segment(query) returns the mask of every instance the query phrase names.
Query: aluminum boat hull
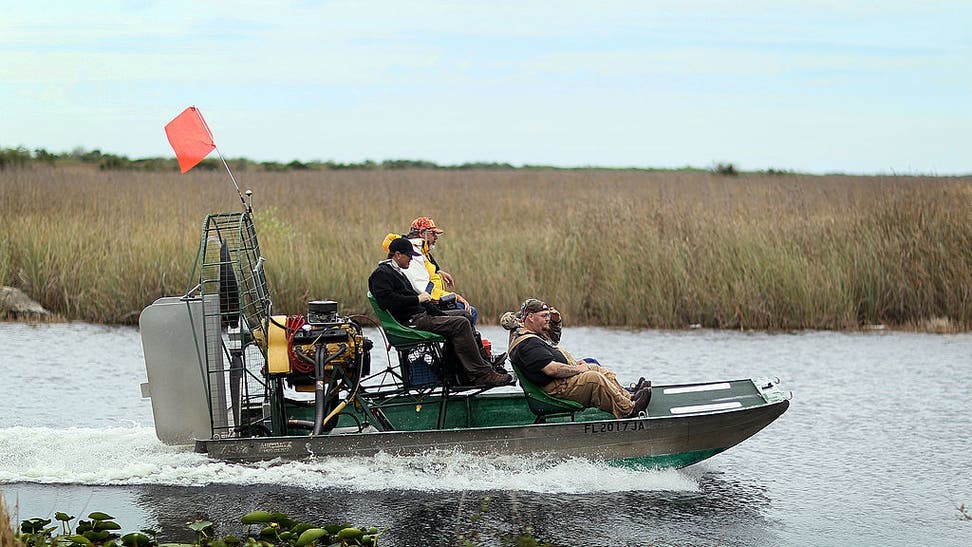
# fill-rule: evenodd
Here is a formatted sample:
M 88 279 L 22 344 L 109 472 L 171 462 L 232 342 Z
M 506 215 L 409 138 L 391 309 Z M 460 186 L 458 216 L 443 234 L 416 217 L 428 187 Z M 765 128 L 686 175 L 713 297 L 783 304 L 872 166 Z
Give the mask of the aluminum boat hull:
M 752 394 L 713 398 L 706 404 L 698 405 L 701 411 L 675 414 L 672 409 L 686 408 L 670 397 L 665 405 L 653 405 L 648 416 L 628 419 L 602 419 L 535 424 L 408 431 L 391 431 L 272 437 L 197 440 L 195 449 L 217 459 L 242 462 L 275 459 L 295 459 L 344 456 L 371 456 L 381 452 L 398 455 L 415 455 L 438 451 L 498 455 L 535 454 L 561 459 L 575 457 L 609 461 L 615 464 L 650 467 L 682 467 L 693 464 L 719 453 L 751 437 L 785 412 L 789 405 L 789 393 L 776 391 L 771 398 L 763 395 L 757 400 Z M 735 408 L 708 411 L 704 408 L 731 406 L 741 405 Z M 749 400 L 743 406 L 737 400 Z M 654 388 L 664 394 L 665 388 Z

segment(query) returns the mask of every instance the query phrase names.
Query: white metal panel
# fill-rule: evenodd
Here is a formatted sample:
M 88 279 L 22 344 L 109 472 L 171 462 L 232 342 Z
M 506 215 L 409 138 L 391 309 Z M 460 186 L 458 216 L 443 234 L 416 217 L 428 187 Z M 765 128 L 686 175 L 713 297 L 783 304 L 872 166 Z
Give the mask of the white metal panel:
M 732 401 L 732 402 L 705 404 L 680 407 L 674 407 L 670 409 L 671 414 L 682 414 L 708 412 L 723 410 L 733 409 L 742 407 L 742 403 L 738 401 Z
M 726 382 L 720 382 L 722 383 L 705 384 L 689 386 L 666 388 L 663 390 L 663 394 L 675 394 L 710 391 L 723 390 L 731 389 L 731 384 Z
M 211 425 L 206 384 L 199 360 L 205 355 L 201 302 L 198 298 L 185 301 L 178 297 L 163 297 L 144 309 L 139 319 L 139 325 L 148 380 L 147 389 L 143 383 L 143 393 L 148 393 L 151 398 L 157 437 L 165 444 L 174 445 L 192 444 L 195 439 L 209 439 L 211 435 Z

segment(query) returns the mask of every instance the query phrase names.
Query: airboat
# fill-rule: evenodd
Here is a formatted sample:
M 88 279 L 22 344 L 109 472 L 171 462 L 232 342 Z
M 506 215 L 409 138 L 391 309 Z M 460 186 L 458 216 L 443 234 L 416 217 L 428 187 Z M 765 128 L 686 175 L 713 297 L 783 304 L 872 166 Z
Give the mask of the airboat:
M 624 466 L 683 467 L 707 459 L 755 435 L 786 411 L 792 394 L 781 389 L 776 377 L 653 386 L 650 406 L 636 418 L 617 419 L 607 412 L 549 396 L 518 373 L 518 385 L 489 388 L 463 385 L 447 343 L 441 336 L 404 327 L 367 295 L 378 321 L 366 315 L 342 315 L 335 300 L 314 300 L 302 314 L 275 315 L 252 215 L 248 206 L 243 212 L 210 214 L 205 218 L 189 289 L 181 296 L 162 297 L 143 310 L 139 322 L 148 382 L 142 384 L 142 396 L 151 398 L 156 434 L 165 445 L 189 445 L 215 459 L 238 462 L 388 454 L 417 455 L 443 451 L 491 455 L 536 454 L 554 458 L 587 458 Z M 386 360 L 378 367 L 371 354 L 384 350 Z M 377 326 L 373 341 L 365 328 Z

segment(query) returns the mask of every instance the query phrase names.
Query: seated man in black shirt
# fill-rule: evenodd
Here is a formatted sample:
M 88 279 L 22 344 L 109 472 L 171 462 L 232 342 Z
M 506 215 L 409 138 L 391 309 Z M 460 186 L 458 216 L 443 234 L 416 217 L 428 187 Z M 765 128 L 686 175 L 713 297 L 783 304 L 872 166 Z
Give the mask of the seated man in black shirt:
M 571 400 L 609 412 L 618 418 L 634 417 L 647 408 L 651 397 L 650 383 L 633 394 L 629 393 L 620 386 L 613 372 L 603 367 L 582 361 L 571 364 L 571 360 L 548 340 L 543 334 L 550 320 L 550 309 L 544 302 L 531 298 L 521 311 L 523 325 L 519 335 L 511 342 L 508 352 L 511 362 L 523 373 L 526 378 L 550 395 Z
M 472 325 L 463 310 L 442 310 L 431 304 L 431 296 L 426 292 L 417 292 L 402 271 L 408 267 L 414 252 L 412 245 L 406 238 L 399 238 L 392 241 L 389 247 L 388 259 L 381 261 L 369 278 L 369 290 L 381 308 L 385 309 L 401 323 L 410 327 L 442 335 L 451 341 L 454 352 L 470 382 L 475 385 L 486 386 L 496 386 L 510 384 L 513 380 L 509 374 L 497 374 L 489 364 L 483 360 L 473 333 Z

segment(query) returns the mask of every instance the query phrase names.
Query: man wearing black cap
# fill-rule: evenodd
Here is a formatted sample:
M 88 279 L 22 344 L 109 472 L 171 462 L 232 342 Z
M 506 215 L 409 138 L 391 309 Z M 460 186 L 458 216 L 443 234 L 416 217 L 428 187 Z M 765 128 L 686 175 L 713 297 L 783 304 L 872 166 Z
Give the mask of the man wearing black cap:
M 473 334 L 471 323 L 461 310 L 442 310 L 431 304 L 431 296 L 425 291 L 417 292 L 402 271 L 408 268 L 414 252 L 412 244 L 407 238 L 397 238 L 390 243 L 388 259 L 381 261 L 369 278 L 369 289 L 379 306 L 387 311 L 401 323 L 410 327 L 442 335 L 451 341 L 454 352 L 470 381 L 475 385 L 494 386 L 510 384 L 513 380 L 509 374 L 501 374 L 494 372 L 491 366 L 483 360 Z
M 530 381 L 550 395 L 579 402 L 589 407 L 596 407 L 611 413 L 618 418 L 636 417 L 648 407 L 651 397 L 651 383 L 642 378 L 633 395 L 622 388 L 613 372 L 596 364 L 571 359 L 563 350 L 553 345 L 546 335 L 552 311 L 543 301 L 532 298 L 525 301 L 517 315 L 522 327 L 518 328 L 508 350 L 511 362 Z

